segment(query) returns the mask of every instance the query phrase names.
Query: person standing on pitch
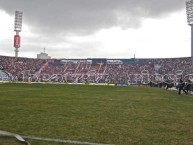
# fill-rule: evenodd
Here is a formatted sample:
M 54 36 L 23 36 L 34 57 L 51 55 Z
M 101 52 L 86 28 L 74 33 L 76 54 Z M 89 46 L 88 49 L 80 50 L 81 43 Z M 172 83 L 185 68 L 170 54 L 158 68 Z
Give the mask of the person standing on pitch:
M 178 94 L 180 95 L 182 90 L 186 95 L 187 93 L 187 92 L 184 87 L 185 87 L 185 83 L 182 78 L 182 76 L 179 82 L 179 90 Z

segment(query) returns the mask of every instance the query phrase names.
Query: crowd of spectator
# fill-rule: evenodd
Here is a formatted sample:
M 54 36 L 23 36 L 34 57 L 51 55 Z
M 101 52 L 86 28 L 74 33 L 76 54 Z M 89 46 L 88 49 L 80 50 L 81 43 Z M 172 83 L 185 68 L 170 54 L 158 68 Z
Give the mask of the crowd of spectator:
M 19 58 L 14 57 L 0 56 L 0 70 L 2 70 L 7 73 L 11 75 L 12 79 L 16 79 L 20 81 L 23 81 L 24 76 L 28 75 L 29 74 L 33 74 L 37 72 L 41 67 L 45 62 L 46 64 L 46 60 L 35 59 L 29 58 L 23 58 L 17 57 Z
M 181 58 L 174 58 L 152 59 L 134 59 L 134 63 L 117 63 L 112 64 L 110 63 L 101 63 L 101 62 L 94 64 L 92 62 L 82 61 L 67 61 L 55 64 L 53 62 L 56 60 L 47 60 L 27 58 L 20 58 L 4 56 L 0 56 L 0 70 L 3 71 L 12 76 L 12 80 L 23 81 L 28 81 L 30 76 L 31 81 L 50 81 L 68 83 L 113 83 L 118 84 L 147 83 L 151 82 L 158 83 L 164 79 L 164 81 L 176 81 L 179 75 L 183 75 L 184 77 L 188 77 L 188 79 L 193 79 L 193 58 L 189 57 Z

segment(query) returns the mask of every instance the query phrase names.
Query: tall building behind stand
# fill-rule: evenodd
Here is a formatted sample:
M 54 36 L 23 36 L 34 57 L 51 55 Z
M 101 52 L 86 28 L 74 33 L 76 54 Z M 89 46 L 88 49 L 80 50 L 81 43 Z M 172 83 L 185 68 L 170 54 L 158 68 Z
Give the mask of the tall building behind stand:
M 49 54 L 45 53 L 45 49 L 44 47 L 44 52 L 42 52 L 39 54 L 37 54 L 37 59 L 52 59 L 50 58 L 52 57 L 47 55 Z

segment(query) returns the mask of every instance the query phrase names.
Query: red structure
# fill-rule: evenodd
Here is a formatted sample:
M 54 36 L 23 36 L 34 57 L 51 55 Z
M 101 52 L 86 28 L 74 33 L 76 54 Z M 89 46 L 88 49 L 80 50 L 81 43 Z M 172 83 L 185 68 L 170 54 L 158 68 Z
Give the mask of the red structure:
M 20 36 L 19 35 L 15 35 L 14 38 L 14 47 L 18 49 L 19 47 L 20 49 Z

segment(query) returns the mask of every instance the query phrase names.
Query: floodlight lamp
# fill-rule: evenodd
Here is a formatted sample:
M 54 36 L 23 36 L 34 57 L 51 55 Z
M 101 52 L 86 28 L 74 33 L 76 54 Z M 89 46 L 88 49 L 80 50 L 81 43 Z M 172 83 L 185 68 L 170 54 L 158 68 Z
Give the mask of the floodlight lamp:
M 15 25 L 14 31 L 19 32 L 21 32 L 22 28 L 22 17 L 23 13 L 19 11 L 15 11 L 15 23 L 14 27 Z

